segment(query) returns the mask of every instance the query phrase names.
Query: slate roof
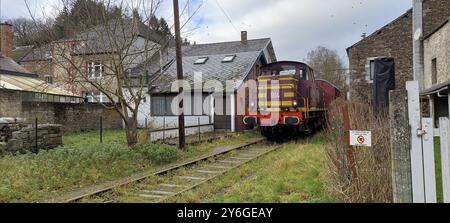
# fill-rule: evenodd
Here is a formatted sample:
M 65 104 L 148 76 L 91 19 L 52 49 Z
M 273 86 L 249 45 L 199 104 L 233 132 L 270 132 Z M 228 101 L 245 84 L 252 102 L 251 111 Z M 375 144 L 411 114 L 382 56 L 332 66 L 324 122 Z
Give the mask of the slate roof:
M 0 56 L 0 89 L 4 89 L 22 91 L 41 93 L 64 96 L 77 97 L 76 95 L 63 89 L 49 84 L 37 78 L 37 75 L 31 73 L 11 59 L 11 58 Z
M 23 67 L 15 62 L 13 59 L 6 57 L 0 56 L 0 71 L 1 73 L 16 74 L 20 75 L 33 77 L 37 77 L 37 75 L 33 74 Z
M 244 80 L 251 71 L 257 61 L 262 58 L 273 62 L 277 60 L 272 46 L 270 38 L 249 40 L 245 44 L 240 41 L 226 42 L 183 46 L 182 50 L 183 56 L 183 67 L 184 79 L 193 84 L 194 80 L 194 72 L 202 72 L 203 78 L 203 82 L 210 80 L 216 80 L 223 84 L 224 88 L 227 80 Z M 174 48 L 170 48 L 166 61 L 168 64 L 161 75 L 158 71 L 160 63 L 150 62 L 148 67 L 149 73 L 154 75 L 151 79 L 151 83 L 158 87 L 151 92 L 155 93 L 170 92 L 171 83 L 176 80 L 176 64 Z M 221 62 L 227 55 L 237 55 L 232 62 Z M 205 64 L 193 64 L 200 57 L 209 57 Z M 139 70 L 132 70 L 131 74 L 138 75 L 142 70 L 142 65 Z M 270 58 L 261 57 L 266 49 Z

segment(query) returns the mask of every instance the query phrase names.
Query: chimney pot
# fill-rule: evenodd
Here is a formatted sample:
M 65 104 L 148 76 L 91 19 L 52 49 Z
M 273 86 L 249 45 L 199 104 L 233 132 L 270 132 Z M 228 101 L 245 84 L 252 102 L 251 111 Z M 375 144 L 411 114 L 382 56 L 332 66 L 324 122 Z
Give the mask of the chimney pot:
M 7 23 L 0 23 L 0 55 L 6 57 L 11 57 L 13 52 L 13 28 L 11 24 Z
M 247 31 L 241 31 L 241 42 L 243 43 L 247 43 L 247 39 L 248 41 L 247 36 Z

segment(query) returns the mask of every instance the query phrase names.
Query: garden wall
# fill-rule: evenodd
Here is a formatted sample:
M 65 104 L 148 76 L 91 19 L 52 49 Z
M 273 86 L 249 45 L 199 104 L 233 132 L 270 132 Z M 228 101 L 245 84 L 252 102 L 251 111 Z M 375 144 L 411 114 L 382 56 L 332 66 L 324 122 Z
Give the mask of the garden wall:
M 0 117 L 16 117 L 25 118 L 27 124 L 34 124 L 35 118 L 38 118 L 38 123 L 43 124 L 61 124 L 63 133 L 69 133 L 87 131 L 97 129 L 99 129 L 100 121 L 100 117 L 103 117 L 103 128 L 108 129 L 115 129 L 122 128 L 122 120 L 120 116 L 115 110 L 107 109 L 99 103 L 85 103 L 81 104 L 67 103 L 35 102 L 31 102 L 23 101 L 19 91 L 15 91 L 0 89 Z

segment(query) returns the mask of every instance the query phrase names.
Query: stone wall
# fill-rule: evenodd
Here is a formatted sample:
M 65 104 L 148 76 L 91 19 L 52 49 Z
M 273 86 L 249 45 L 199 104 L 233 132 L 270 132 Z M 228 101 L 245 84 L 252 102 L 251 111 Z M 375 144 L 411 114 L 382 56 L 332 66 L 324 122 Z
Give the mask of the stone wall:
M 450 80 L 450 22 L 447 22 L 447 24 L 441 28 L 428 38 L 424 40 L 424 70 L 425 74 L 424 83 L 425 89 L 431 88 L 433 84 L 440 84 L 446 82 Z M 432 84 L 432 63 L 433 59 L 436 59 L 437 77 L 437 82 Z
M 12 153 L 32 151 L 36 152 L 36 129 L 34 126 L 30 126 L 21 129 L 12 133 L 12 138 L 7 141 L 6 144 L 0 145 L 0 153 L 5 153 L 3 152 Z M 43 125 L 38 125 L 37 132 L 37 150 L 48 149 L 52 149 L 58 147 L 62 145 L 62 125 L 46 124 Z
M 16 117 L 21 109 L 21 97 L 19 92 L 17 91 L 12 91 L 4 90 L 0 89 L 0 117 Z
M 373 97 L 372 90 L 373 86 L 366 78 L 368 67 L 368 59 L 376 57 L 394 57 L 396 65 L 396 89 L 404 89 L 406 81 L 413 79 L 412 44 L 412 10 L 410 10 L 389 24 L 347 49 L 349 58 L 351 83 L 350 89 L 351 99 L 366 102 L 371 102 Z M 450 16 L 450 5 L 448 0 L 424 0 L 424 17 L 423 21 L 424 29 L 424 36 L 428 35 L 441 24 Z
M 108 129 L 115 129 L 122 128 L 122 120 L 119 114 L 115 110 L 107 109 L 100 104 L 94 103 L 75 104 L 69 103 L 26 102 L 23 102 L 18 91 L 0 90 L 0 117 L 18 117 L 25 118 L 27 124 L 33 124 L 36 118 L 38 118 L 38 124 L 61 124 L 63 133 L 69 133 L 86 131 L 99 129 L 100 121 L 100 117 L 103 117 L 103 128 Z
M 22 102 L 22 116 L 31 122 L 38 118 L 38 123 L 43 123 L 62 124 L 64 133 L 81 132 L 99 129 L 100 125 L 100 117 L 103 117 L 103 129 L 117 129 L 122 128 L 122 120 L 119 114 L 114 110 L 104 108 L 102 105 L 95 103 L 74 104 L 64 103 L 48 103 Z

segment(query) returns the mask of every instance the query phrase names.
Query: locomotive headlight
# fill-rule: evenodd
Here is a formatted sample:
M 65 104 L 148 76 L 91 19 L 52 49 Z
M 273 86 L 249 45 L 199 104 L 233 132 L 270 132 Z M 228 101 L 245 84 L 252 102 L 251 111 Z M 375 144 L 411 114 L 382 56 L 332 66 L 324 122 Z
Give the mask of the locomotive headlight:
M 293 104 L 295 107 L 298 105 L 297 101 L 294 101 Z

